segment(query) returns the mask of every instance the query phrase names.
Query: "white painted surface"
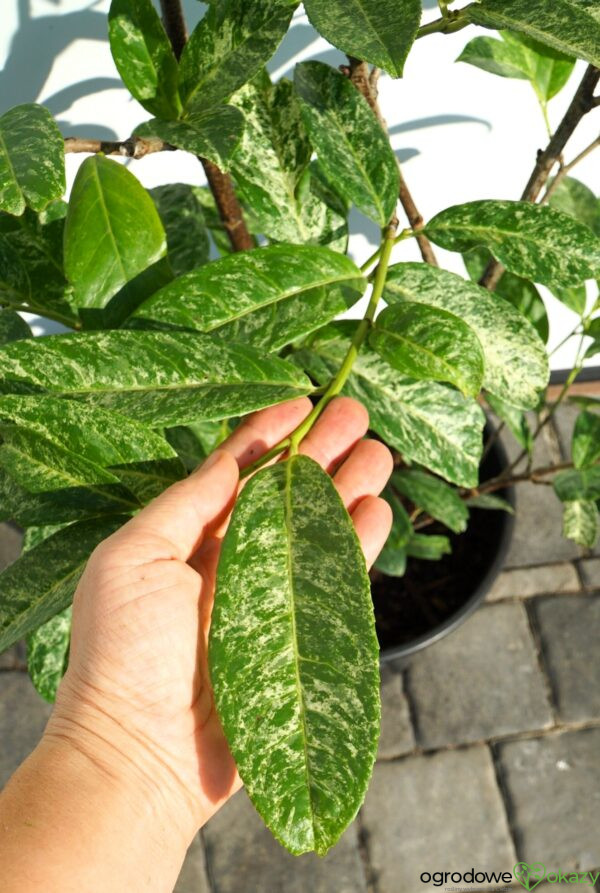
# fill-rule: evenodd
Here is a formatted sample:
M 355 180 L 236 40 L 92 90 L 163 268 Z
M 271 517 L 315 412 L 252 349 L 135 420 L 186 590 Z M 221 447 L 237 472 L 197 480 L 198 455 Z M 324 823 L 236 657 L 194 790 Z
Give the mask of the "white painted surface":
M 407 181 L 425 219 L 450 205 L 480 198 L 517 198 L 527 180 L 538 149 L 548 142 L 544 124 L 533 91 L 527 82 L 503 79 L 454 61 L 467 41 L 480 30 L 472 28 L 449 36 L 434 35 L 418 42 L 409 56 L 404 79 L 397 81 L 384 77 L 380 83 L 381 105 L 392 135 L 392 144 L 403 164 Z M 0 110 L 34 99 L 46 104 L 59 121 L 63 134 L 124 139 L 149 115 L 120 86 L 106 37 L 107 0 L 91 3 L 80 0 L 0 0 L 1 17 L 0 40 Z M 294 63 L 307 58 L 319 58 L 336 66 L 346 59 L 312 31 L 300 6 L 292 28 L 269 66 L 274 77 L 291 76 Z M 193 157 L 179 152 L 130 162 L 142 183 L 148 187 L 171 181 L 204 182 L 201 167 Z M 375 226 L 353 211 L 351 250 L 357 260 L 364 260 L 372 250 L 378 233 Z M 551 328 L 550 347 L 558 343 L 577 321 L 574 315 L 542 289 L 550 315 Z M 597 136 L 599 112 L 589 114 L 569 146 L 567 161 Z M 577 167 L 576 176 L 600 194 L 599 152 Z M 550 105 L 551 122 L 558 124 L 584 67 L 580 62 L 569 86 Z M 553 368 L 565 368 L 572 360 L 575 345 L 569 343 L 552 357 Z M 196 0 L 183 0 L 190 26 L 200 19 L 205 7 Z M 437 249 L 442 263 L 456 272 L 464 272 L 459 256 Z M 396 249 L 396 259 L 418 259 L 414 243 L 405 243 Z M 69 184 L 84 156 L 67 156 Z M 436 17 L 435 0 L 424 0 L 426 18 Z

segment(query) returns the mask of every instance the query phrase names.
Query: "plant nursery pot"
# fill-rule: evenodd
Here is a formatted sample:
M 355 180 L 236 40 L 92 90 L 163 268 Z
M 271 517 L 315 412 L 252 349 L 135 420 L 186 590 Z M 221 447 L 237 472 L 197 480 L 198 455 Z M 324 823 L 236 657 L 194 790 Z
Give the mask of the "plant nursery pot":
M 513 534 L 514 516 L 503 510 L 472 509 L 467 530 L 462 534 L 453 534 L 437 523 L 429 527 L 429 532 L 449 535 L 453 552 L 438 561 L 427 561 L 408 558 L 406 576 L 399 578 L 374 572 L 372 590 L 381 663 L 401 658 L 407 662 L 412 655 L 447 635 L 463 623 L 484 599 L 503 566 Z M 495 440 L 480 467 L 480 481 L 499 475 L 509 462 L 500 440 Z M 496 493 L 515 507 L 514 486 Z M 486 441 L 494 430 L 488 425 L 486 429 Z

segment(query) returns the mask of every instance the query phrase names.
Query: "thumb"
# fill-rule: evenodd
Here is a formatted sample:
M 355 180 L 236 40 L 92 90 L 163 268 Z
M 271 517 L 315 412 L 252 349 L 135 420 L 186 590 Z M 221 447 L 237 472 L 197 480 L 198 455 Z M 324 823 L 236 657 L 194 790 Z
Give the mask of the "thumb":
M 153 554 L 153 558 L 175 558 L 186 562 L 201 543 L 207 530 L 221 524 L 231 510 L 236 495 L 239 476 L 238 464 L 232 455 L 223 450 L 217 450 L 187 478 L 172 485 L 128 522 L 110 538 L 114 546 L 142 549 L 149 539 L 155 548 L 157 539 L 164 544 L 164 554 Z M 147 553 L 141 560 L 147 560 Z M 135 552 L 131 557 L 135 561 Z

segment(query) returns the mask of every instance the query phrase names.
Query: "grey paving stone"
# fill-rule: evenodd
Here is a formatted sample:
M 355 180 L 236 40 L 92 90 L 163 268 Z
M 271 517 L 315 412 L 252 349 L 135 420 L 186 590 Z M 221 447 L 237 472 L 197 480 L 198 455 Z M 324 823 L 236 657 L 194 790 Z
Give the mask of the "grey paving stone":
M 560 719 L 567 723 L 600 718 L 600 652 L 597 647 L 600 636 L 600 596 L 574 596 L 570 597 L 543 598 L 535 601 L 533 608 L 540 634 L 543 652 L 550 677 Z
M 600 728 L 593 728 L 549 734 L 542 737 L 505 742 L 498 746 L 499 760 L 508 798 L 519 858 L 528 862 L 541 862 L 550 869 L 588 870 L 600 865 L 600 836 L 598 832 L 598 815 L 600 811 Z
M 22 541 L 22 533 L 11 525 L 4 523 L 0 523 L 0 571 L 18 558 L 20 554 Z
M 389 664 L 382 667 L 381 674 L 382 717 L 381 732 L 378 754 L 378 759 L 388 759 L 406 754 L 414 749 L 415 743 L 414 734 L 410 718 L 408 702 L 403 689 L 402 674 Z
M 210 887 L 207 875 L 203 842 L 200 834 L 198 834 L 189 848 L 177 882 L 175 887 L 172 893 L 211 893 Z
M 22 670 L 26 669 L 27 658 L 25 641 L 21 641 L 16 644 L 4 652 L 0 654 L 0 670 Z
M 214 893 L 240 893 L 244 891 L 256 891 L 262 893 L 344 893 L 367 893 L 364 872 L 357 844 L 357 825 L 352 825 L 326 857 L 320 858 L 313 854 L 295 857 L 286 852 L 272 836 L 252 806 L 244 791 L 234 796 L 204 828 L 208 868 Z
M 552 423 L 557 433 L 559 444 L 563 457 L 570 460 L 571 456 L 571 443 L 573 430 L 577 416 L 581 413 L 581 408 L 573 404 L 566 403 L 561 405 L 555 414 Z
M 600 558 L 592 558 L 581 561 L 579 565 L 585 587 L 591 589 L 600 588 Z
M 430 756 L 411 756 L 396 762 L 377 764 L 363 810 L 363 819 L 378 893 L 414 893 L 441 889 L 432 883 L 421 883 L 420 877 L 423 872 L 480 870 L 493 871 L 510 871 L 516 860 L 501 796 L 497 786 L 492 759 L 487 746 L 475 746 L 459 750 L 442 751 Z
M 545 728 L 551 724 L 552 718 L 544 681 L 538 665 L 533 641 L 523 604 L 517 602 L 506 602 L 483 606 L 457 630 L 415 656 L 407 671 L 406 683 L 413 705 L 418 743 L 427 748 L 467 743 L 512 733 Z
M 35 690 L 27 674 L 16 672 L 2 672 L 0 676 L 0 789 L 4 785 L 12 773 L 37 744 L 42 734 L 52 707 L 42 700 Z
M 526 597 L 535 595 L 578 591 L 581 587 L 575 567 L 570 562 L 536 567 L 515 569 L 504 571 L 500 574 L 487 596 L 488 602 L 512 597 Z

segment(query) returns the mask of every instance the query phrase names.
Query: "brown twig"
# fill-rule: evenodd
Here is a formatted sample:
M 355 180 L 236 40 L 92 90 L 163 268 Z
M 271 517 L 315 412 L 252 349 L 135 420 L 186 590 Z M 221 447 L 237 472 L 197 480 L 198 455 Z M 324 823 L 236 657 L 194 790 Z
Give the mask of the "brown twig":
M 374 68 L 371 73 L 367 63 L 349 56 L 349 66 L 341 68 L 367 101 L 387 135 L 387 125 L 378 103 L 378 86 L 379 70 Z M 423 226 L 424 221 L 407 186 L 403 173 L 399 164 L 400 176 L 399 198 L 411 228 L 416 232 Z M 434 266 L 439 265 L 429 239 L 424 234 L 418 233 L 416 238 L 422 257 L 425 262 Z
M 598 137 L 575 157 L 572 161 L 567 164 L 561 164 L 558 171 L 549 186 L 548 186 L 544 195 L 540 201 L 540 204 L 547 202 L 554 193 L 563 178 L 576 166 L 593 152 L 596 148 L 600 147 L 600 137 Z
M 590 65 L 587 69 L 571 103 L 559 126 L 549 142 L 545 150 L 539 152 L 534 168 L 521 197 L 521 201 L 535 202 L 548 180 L 554 166 L 560 159 L 568 141 L 584 116 L 595 107 L 594 91 L 600 77 L 600 70 Z M 478 284 L 491 290 L 495 288 L 504 272 L 504 267 L 495 259 L 489 263 Z
M 237 198 L 231 177 L 222 171 L 212 162 L 205 158 L 198 157 L 202 164 L 222 222 L 234 251 L 248 250 L 255 246 L 254 239 L 248 230 L 243 215 L 242 208 Z M 175 55 L 179 59 L 187 40 L 187 30 L 180 0 L 160 0 L 163 23 Z
M 175 147 L 159 139 L 151 138 L 149 139 L 132 136 L 123 141 L 110 141 L 72 137 L 66 137 L 64 141 L 64 150 L 66 154 L 73 153 L 102 153 L 106 155 L 119 155 L 123 157 L 138 159 L 157 152 L 166 151 L 174 151 Z

